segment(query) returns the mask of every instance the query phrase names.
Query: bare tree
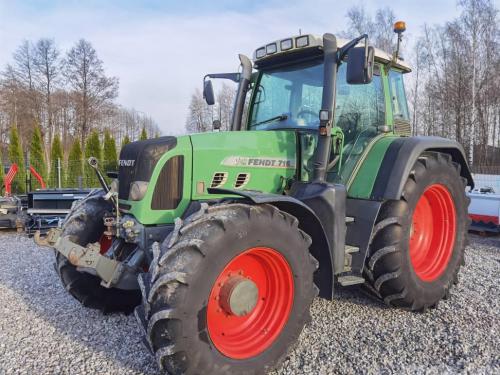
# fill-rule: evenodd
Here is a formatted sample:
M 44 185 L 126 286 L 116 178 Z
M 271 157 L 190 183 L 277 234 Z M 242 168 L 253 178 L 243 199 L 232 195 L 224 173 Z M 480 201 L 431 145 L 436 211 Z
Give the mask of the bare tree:
M 33 90 L 35 85 L 34 53 L 33 46 L 29 41 L 25 40 L 18 48 L 15 52 L 13 56 L 15 64 L 15 70 L 18 80 L 30 90 Z
M 52 97 L 59 73 L 59 52 L 53 39 L 42 38 L 35 45 L 34 67 L 37 74 L 37 82 L 44 96 L 45 106 L 45 111 L 46 119 L 42 125 L 42 129 L 47 131 L 49 140 L 53 139 L 54 128 L 53 127 L 53 118 Z M 42 138 L 44 134 L 42 131 Z
M 379 48 L 389 53 L 395 50 L 395 43 L 396 39 L 394 37 L 393 26 L 396 20 L 395 15 L 391 8 L 385 6 L 385 8 L 377 10 L 375 17 L 374 25 L 375 29 L 375 45 Z
M 33 44 L 25 39 L 13 54 L 14 65 L 13 63 L 10 78 L 11 80 L 10 85 L 17 85 L 16 93 L 19 106 L 17 108 L 17 120 L 16 124 L 20 133 L 21 139 L 23 139 L 24 135 L 31 136 L 33 122 L 40 122 L 41 108 L 40 109 L 41 97 L 36 88 L 37 72 L 34 65 L 35 54 Z
M 205 132 L 211 130 L 212 126 L 212 109 L 208 106 L 203 98 L 202 94 L 198 88 L 192 95 L 191 100 L 188 111 L 189 111 L 188 116 L 186 122 L 186 131 L 194 133 L 201 132 Z
M 212 106 L 208 106 L 203 98 L 202 93 L 197 88 L 191 97 L 191 101 L 188 110 L 188 115 L 186 121 L 186 130 L 191 133 L 211 131 L 214 118 L 215 119 L 219 119 L 221 123 L 221 130 L 224 131 L 230 130 L 233 108 L 235 97 L 235 88 L 225 83 L 224 82 L 216 94 L 216 103 Z
M 351 38 L 367 33 L 370 39 L 370 42 L 377 47 L 387 52 L 391 52 L 394 48 L 394 44 L 393 25 L 396 19 L 394 13 L 391 8 L 387 7 L 383 8 L 377 10 L 374 17 L 368 14 L 363 6 L 359 5 L 350 8 L 345 16 L 348 18 L 348 28 L 346 32 L 341 33 L 344 37 Z
M 230 130 L 231 124 L 231 120 L 233 108 L 235 97 L 235 89 L 224 82 L 221 88 L 217 94 L 217 101 L 218 117 L 221 122 L 221 130 Z
M 76 44 L 67 54 L 64 63 L 64 75 L 73 91 L 75 102 L 76 100 L 77 119 L 79 134 L 83 143 L 87 135 L 95 123 L 99 116 L 99 111 L 107 103 L 117 97 L 118 93 L 118 78 L 114 77 L 108 77 L 104 74 L 103 63 L 98 57 L 96 52 L 89 41 L 81 39 Z

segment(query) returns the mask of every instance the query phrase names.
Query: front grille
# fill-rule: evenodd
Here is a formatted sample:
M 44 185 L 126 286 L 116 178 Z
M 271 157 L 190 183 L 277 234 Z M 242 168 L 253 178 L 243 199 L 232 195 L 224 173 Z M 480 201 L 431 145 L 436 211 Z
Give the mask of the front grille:
M 183 185 L 183 155 L 179 155 L 173 157 L 166 162 L 161 171 L 154 190 L 151 206 L 151 210 L 162 210 L 175 209 L 182 199 Z
M 154 169 L 160 158 L 168 151 L 172 149 L 176 146 L 177 141 L 175 137 L 161 137 L 159 138 L 142 141 L 134 142 L 124 146 L 120 154 L 119 169 L 119 199 L 128 200 L 131 183 L 135 181 L 142 181 L 149 182 Z

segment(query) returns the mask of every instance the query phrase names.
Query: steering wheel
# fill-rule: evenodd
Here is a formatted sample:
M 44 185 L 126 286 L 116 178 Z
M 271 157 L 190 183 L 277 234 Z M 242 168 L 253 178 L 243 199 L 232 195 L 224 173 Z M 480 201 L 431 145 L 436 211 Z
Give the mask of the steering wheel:
M 300 109 L 298 113 L 297 114 L 297 118 L 303 118 L 303 116 L 301 115 L 308 114 L 312 116 L 319 116 L 319 114 L 310 109 L 304 108 L 305 109 Z

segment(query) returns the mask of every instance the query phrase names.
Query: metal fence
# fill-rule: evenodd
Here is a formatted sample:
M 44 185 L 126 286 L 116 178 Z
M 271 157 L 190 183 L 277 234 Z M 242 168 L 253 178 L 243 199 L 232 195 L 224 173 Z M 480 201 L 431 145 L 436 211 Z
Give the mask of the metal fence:
M 475 184 L 475 188 L 482 188 L 489 187 L 493 188 L 495 192 L 500 193 L 500 176 L 498 173 L 497 175 L 491 174 L 482 174 L 474 173 L 473 176 Z
M 60 160 L 52 166 L 47 166 L 47 169 L 51 169 L 42 174 L 42 178 L 46 188 L 88 188 L 101 187 L 93 169 L 89 167 L 86 160 L 82 160 L 75 162 L 71 162 Z M 24 192 L 24 190 L 33 190 L 41 187 L 40 183 L 34 174 L 29 172 L 29 166 L 25 167 L 26 174 L 24 175 L 19 171 L 12 184 L 12 191 L 14 194 Z M 116 171 L 117 167 L 112 163 L 100 160 L 99 167 L 103 173 L 111 170 Z M 3 165 L 4 171 L 5 176 L 12 165 Z M 0 181 L 0 186 L 4 186 L 4 181 Z M 41 171 L 36 172 L 41 173 Z

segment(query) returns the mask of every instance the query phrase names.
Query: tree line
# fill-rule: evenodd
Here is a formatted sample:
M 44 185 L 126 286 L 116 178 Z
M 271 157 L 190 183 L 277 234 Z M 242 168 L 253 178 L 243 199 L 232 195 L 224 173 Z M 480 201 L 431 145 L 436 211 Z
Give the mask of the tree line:
M 59 181 L 65 186 L 77 186 L 72 175 L 75 170 L 85 186 L 94 186 L 95 181 L 85 170 L 83 160 L 92 144 L 97 138 L 97 144 L 107 146 L 111 150 L 111 141 L 120 145 L 138 139 L 145 134 L 147 138 L 159 136 L 159 128 L 151 117 L 134 109 L 126 108 L 116 103 L 119 87 L 119 79 L 105 74 L 103 61 L 98 57 L 97 52 L 89 41 L 81 39 L 63 54 L 53 39 L 42 38 L 37 41 L 24 41 L 13 53 L 12 60 L 0 73 L 0 166 L 0 176 L 5 173 L 5 168 L 15 162 L 20 168 L 15 185 L 16 191 L 24 191 L 25 164 L 29 163 L 49 182 L 49 186 L 57 186 Z M 100 158 L 107 161 L 116 160 L 116 145 L 114 153 Z M 65 175 L 61 180 L 54 177 L 58 173 Z
M 473 171 L 500 174 L 500 74 L 500 35 L 498 10 L 491 0 L 460 0 L 456 3 L 461 13 L 458 17 L 440 25 L 408 25 L 412 32 L 405 34 L 402 55 L 412 66 L 413 73 L 405 75 L 406 91 L 411 114 L 411 125 L 413 135 L 440 136 L 455 140 L 462 144 L 469 158 Z M 396 40 L 392 25 L 398 18 L 390 7 L 381 8 L 370 14 L 362 4 L 350 8 L 346 15 L 347 28 L 337 34 L 350 39 L 367 32 L 373 45 L 390 53 L 396 50 Z M 228 86 L 224 86 L 217 96 L 217 104 L 211 108 L 207 106 L 199 90 L 195 90 L 191 98 L 186 124 L 186 130 L 193 133 L 212 130 L 212 119 L 221 118 L 224 129 L 228 129 L 232 107 L 225 104 L 234 99 L 234 90 Z
M 500 34 L 498 10 L 491 0 L 461 0 L 457 3 L 462 12 L 458 17 L 442 25 L 433 26 L 423 25 L 422 34 L 417 38 L 411 57 L 414 69 L 414 79 L 410 88 L 410 101 L 413 112 L 413 129 L 415 133 L 427 135 L 438 135 L 457 140 L 462 144 L 468 153 L 474 171 L 500 174 L 500 78 L 497 73 L 500 68 Z
M 66 156 L 59 135 L 54 136 L 50 151 L 50 162 L 46 164 L 41 132 L 39 127 L 35 127 L 26 153 L 23 152 L 17 126 L 10 129 L 7 157 L 11 165 L 15 163 L 18 167 L 18 172 L 12 184 L 12 190 L 17 193 L 22 193 L 26 191 L 26 166 L 32 166 L 42 177 L 47 187 L 55 188 L 86 188 L 99 187 L 100 184 L 94 171 L 86 161 L 92 156 L 98 159 L 100 167 L 103 171 L 118 171 L 117 144 L 110 131 L 106 128 L 101 138 L 97 130 L 91 131 L 83 147 L 78 139 L 73 142 Z M 41 184 L 35 177 L 31 176 L 31 189 L 41 188 Z M 139 140 L 147 140 L 148 136 L 146 129 L 142 128 Z M 120 148 L 132 141 L 126 134 L 121 143 Z M 5 173 L 4 168 L 0 168 L 0 179 L 2 181 Z

